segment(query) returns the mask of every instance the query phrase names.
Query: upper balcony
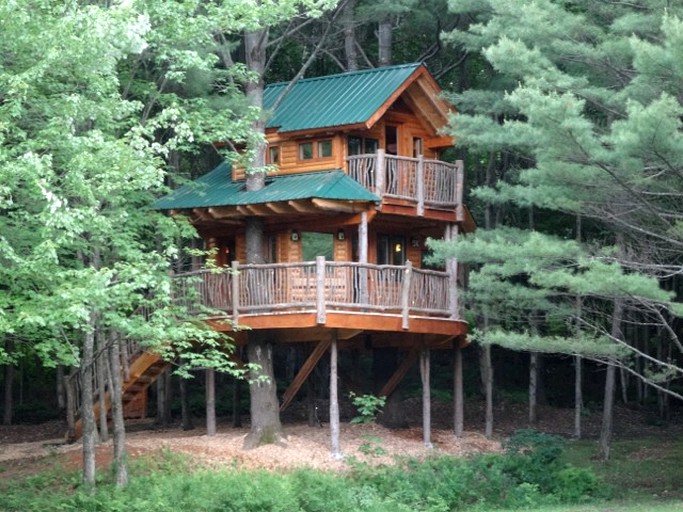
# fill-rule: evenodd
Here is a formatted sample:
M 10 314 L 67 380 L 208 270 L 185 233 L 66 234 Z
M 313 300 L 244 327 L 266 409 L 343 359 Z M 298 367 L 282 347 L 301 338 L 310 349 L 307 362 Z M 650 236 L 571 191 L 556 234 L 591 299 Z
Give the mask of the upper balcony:
M 464 175 L 462 160 L 453 164 L 421 157 L 413 158 L 386 154 L 381 148 L 375 153 L 347 157 L 347 172 L 350 177 L 380 197 L 383 206 L 403 207 L 408 215 L 414 210 L 413 214 L 422 217 L 429 210 L 439 210 L 458 213 L 458 220 L 462 220 L 462 206 Z
M 193 307 L 198 303 L 220 314 L 212 318 L 231 320 L 227 323 L 213 322 L 214 328 L 238 332 L 241 327 L 256 329 L 309 329 L 321 327 L 343 329 L 350 331 L 382 331 L 441 335 L 451 337 L 466 334 L 466 323 L 459 319 L 455 278 L 451 273 L 413 268 L 410 264 L 399 266 L 326 261 L 322 256 L 315 261 L 271 264 L 241 264 L 233 261 L 232 268 L 220 272 L 204 270 L 178 275 L 175 279 L 178 302 L 185 300 L 192 313 L 201 313 Z

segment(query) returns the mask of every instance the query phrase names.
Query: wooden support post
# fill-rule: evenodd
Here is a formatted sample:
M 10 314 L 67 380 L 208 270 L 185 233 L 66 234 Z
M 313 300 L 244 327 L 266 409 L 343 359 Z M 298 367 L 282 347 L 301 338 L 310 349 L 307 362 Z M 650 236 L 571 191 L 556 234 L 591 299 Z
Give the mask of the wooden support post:
M 330 408 L 329 412 L 330 420 L 331 450 L 333 458 L 338 459 L 342 458 L 340 446 L 340 425 L 338 395 L 338 366 L 337 333 L 336 329 L 332 329 L 330 336 L 330 388 L 329 392 L 330 398 Z
M 431 401 L 430 378 L 430 353 L 429 349 L 423 346 L 420 351 L 420 362 L 419 362 L 422 385 L 423 419 L 423 440 L 425 447 L 430 449 L 433 447 L 431 441 Z
M 321 325 L 325 324 L 326 320 L 325 283 L 325 256 L 316 256 L 316 297 L 317 323 Z
M 425 201 L 424 196 L 424 160 L 423 155 L 418 155 L 417 167 L 416 182 L 417 204 L 417 210 L 416 212 L 418 216 L 424 216 L 424 203 Z
M 240 287 L 239 268 L 239 261 L 233 261 L 231 265 L 232 271 L 231 270 L 232 294 L 232 308 L 233 322 L 236 327 L 239 322 L 239 291 Z
M 358 243 L 358 251 L 359 263 L 364 264 L 368 264 L 368 216 L 367 212 L 361 212 L 361 223 L 359 224 Z M 366 267 L 359 267 L 359 279 L 360 295 L 359 299 L 362 306 L 368 303 L 368 272 Z
M 463 386 L 463 369 L 462 350 L 459 339 L 456 339 L 454 343 L 454 365 L 453 369 L 454 375 L 453 385 L 454 405 L 454 433 L 456 437 L 463 437 L 464 431 L 464 409 Z
M 330 339 L 318 343 L 300 369 L 290 385 L 283 395 L 282 399 L 282 403 L 280 407 L 280 411 L 284 411 L 289 405 L 311 373 L 323 355 L 330 346 Z
M 401 295 L 402 313 L 402 328 L 407 330 L 409 326 L 410 298 L 412 271 L 412 263 L 408 260 L 405 264 L 405 268 Z
M 457 273 L 458 267 L 456 258 L 449 258 L 446 262 L 446 270 L 448 274 L 448 302 L 449 300 L 448 309 L 449 309 L 451 318 L 456 319 L 460 318 L 457 282 Z M 444 239 L 447 241 L 454 242 L 457 240 L 458 232 L 458 225 L 451 225 L 446 228 Z

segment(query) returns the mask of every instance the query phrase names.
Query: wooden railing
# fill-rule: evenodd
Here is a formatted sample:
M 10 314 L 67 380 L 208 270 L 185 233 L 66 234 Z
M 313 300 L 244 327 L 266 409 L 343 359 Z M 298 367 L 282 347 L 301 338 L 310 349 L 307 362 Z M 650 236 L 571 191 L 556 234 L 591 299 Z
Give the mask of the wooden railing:
M 462 204 L 463 180 L 463 169 L 462 160 L 452 164 L 436 160 L 423 159 L 423 157 L 413 158 L 388 155 L 382 150 L 374 154 L 359 155 L 347 157 L 349 177 L 375 193 L 382 199 L 386 197 L 408 200 L 417 203 L 418 215 L 423 215 L 425 206 L 450 209 Z
M 222 311 L 238 323 L 241 315 L 272 314 L 280 312 L 312 310 L 316 311 L 319 323 L 324 323 L 327 311 L 334 310 L 381 312 L 402 315 L 404 328 L 408 328 L 410 315 L 436 316 L 453 318 L 457 316 L 454 282 L 448 273 L 414 268 L 409 264 L 402 266 L 363 264 L 355 262 L 330 262 L 319 256 L 315 262 L 264 264 L 241 264 L 235 261 L 231 268 L 223 271 L 202 270 L 175 276 L 177 303 L 198 304 L 210 309 Z M 196 314 L 202 312 L 195 307 Z

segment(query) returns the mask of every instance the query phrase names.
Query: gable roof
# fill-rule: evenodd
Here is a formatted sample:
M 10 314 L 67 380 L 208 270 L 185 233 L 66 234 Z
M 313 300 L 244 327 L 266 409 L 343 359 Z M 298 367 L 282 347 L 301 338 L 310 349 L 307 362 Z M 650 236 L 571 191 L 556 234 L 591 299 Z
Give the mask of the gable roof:
M 352 179 L 341 170 L 337 170 L 266 177 L 266 185 L 259 191 L 247 191 L 245 181 L 232 181 L 232 169 L 228 163 L 223 162 L 216 168 L 192 182 L 157 200 L 152 207 L 159 210 L 202 208 L 222 206 L 233 206 L 317 198 L 322 199 L 365 202 L 379 202 L 380 198 Z
M 279 132 L 288 132 L 365 123 L 394 95 L 401 90 L 402 86 L 421 68 L 426 72 L 425 68 L 419 63 L 413 63 L 299 80 L 288 93 L 267 122 L 267 128 L 277 128 Z M 290 82 L 283 82 L 269 85 L 264 90 L 264 109 L 270 109 Z

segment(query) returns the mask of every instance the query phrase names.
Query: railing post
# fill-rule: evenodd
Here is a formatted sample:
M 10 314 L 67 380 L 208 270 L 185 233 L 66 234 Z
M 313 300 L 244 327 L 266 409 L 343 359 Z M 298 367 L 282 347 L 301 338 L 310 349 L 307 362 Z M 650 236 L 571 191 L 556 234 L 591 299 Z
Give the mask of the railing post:
M 416 186 L 417 200 L 417 216 L 424 216 L 424 204 L 425 200 L 424 191 L 424 159 L 423 155 L 418 155 L 417 166 Z
M 464 220 L 463 191 L 464 193 L 464 164 L 462 160 L 456 160 L 456 188 L 455 192 L 457 220 L 460 221 Z
M 457 319 L 460 317 L 458 300 L 457 279 L 457 260 L 454 258 L 449 258 L 446 262 L 446 270 L 448 274 L 448 307 L 451 319 Z M 458 231 L 457 225 L 452 225 L 448 227 L 447 226 L 445 240 L 448 241 L 453 242 L 457 241 Z
M 231 265 L 232 289 L 232 311 L 234 326 L 238 325 L 239 321 L 239 290 L 240 286 L 239 277 L 239 261 L 233 261 Z
M 407 259 L 405 266 L 404 277 L 402 285 L 401 297 L 402 311 L 402 328 L 407 330 L 409 326 L 410 298 L 412 271 L 412 263 Z
M 385 151 L 382 149 L 378 149 L 376 155 L 376 170 L 375 185 L 376 189 L 375 192 L 381 199 L 384 193 L 386 177 L 386 164 Z
M 325 324 L 326 320 L 325 284 L 325 256 L 316 256 L 316 299 L 317 321 L 318 324 Z

